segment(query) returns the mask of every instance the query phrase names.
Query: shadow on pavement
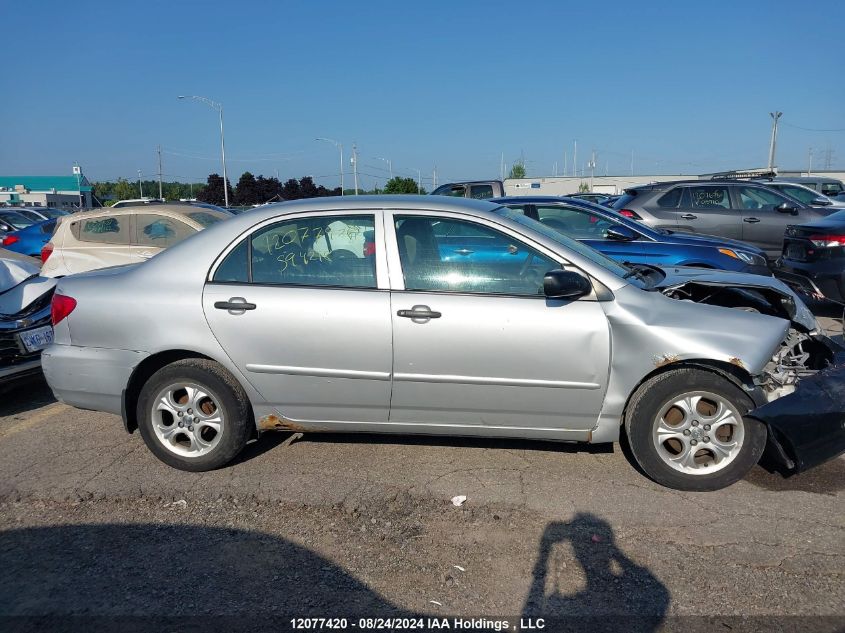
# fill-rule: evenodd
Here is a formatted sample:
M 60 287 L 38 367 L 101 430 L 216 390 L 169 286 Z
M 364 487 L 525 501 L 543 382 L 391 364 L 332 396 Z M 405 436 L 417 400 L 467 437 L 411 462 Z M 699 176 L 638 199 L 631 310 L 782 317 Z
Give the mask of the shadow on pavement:
M 840 457 L 799 474 L 786 477 L 781 474 L 776 466 L 766 463 L 764 454 L 764 460 L 747 475 L 743 480 L 760 488 L 771 491 L 799 491 L 818 494 L 834 495 L 845 488 L 845 461 Z
M 616 546 L 612 527 L 604 520 L 591 514 L 578 513 L 571 522 L 555 522 L 548 524 L 541 539 L 530 588 L 523 609 L 523 617 L 567 618 L 578 617 L 585 619 L 571 621 L 577 624 L 577 630 L 600 630 L 655 631 L 659 629 L 667 613 L 670 601 L 670 593 L 657 577 L 646 568 L 633 562 Z M 586 578 L 586 585 L 572 592 L 562 591 L 561 586 L 578 584 L 579 569 L 573 565 L 567 566 L 568 549 L 573 553 Z
M 0 532 L 0 629 L 12 631 L 141 630 L 217 631 L 290 630 L 290 617 L 345 617 L 357 623 L 357 617 L 430 617 L 399 608 L 341 567 L 302 546 L 282 538 L 258 532 L 189 525 L 85 524 L 80 525 L 19 529 Z M 654 631 L 664 619 L 669 603 L 669 592 L 649 570 L 632 562 L 616 545 L 609 523 L 590 514 L 579 514 L 570 523 L 551 522 L 542 535 L 529 594 L 525 601 L 522 618 L 546 617 L 548 622 L 568 620 L 582 630 L 603 630 L 603 626 L 624 624 L 625 631 Z M 582 567 L 587 587 L 568 595 L 559 591 L 567 576 L 581 577 Z M 465 605 L 465 612 L 450 616 L 471 617 L 477 615 L 472 605 Z M 560 547 L 569 544 L 575 561 Z
M 10 530 L 0 533 L 0 630 L 16 622 L 7 616 L 51 616 L 40 624 L 51 630 L 136 630 L 168 630 L 165 618 L 175 618 L 170 630 L 256 630 L 250 623 L 250 617 L 271 618 L 277 615 L 280 623 L 289 623 L 290 617 L 330 617 L 411 615 L 396 607 L 334 563 L 303 547 L 267 534 L 231 529 L 173 525 L 103 524 Z M 97 621 L 75 620 L 66 616 L 98 616 Z M 209 616 L 239 616 L 219 620 Z M 39 624 L 30 619 L 17 624 Z M 161 621 L 141 620 L 161 616 Z M 276 630 L 289 630 L 289 624 Z M 207 616 L 191 619 L 184 616 Z
M 42 375 L 38 375 L 20 379 L 10 383 L 0 386 L 0 417 L 24 413 L 47 405 L 57 401 Z

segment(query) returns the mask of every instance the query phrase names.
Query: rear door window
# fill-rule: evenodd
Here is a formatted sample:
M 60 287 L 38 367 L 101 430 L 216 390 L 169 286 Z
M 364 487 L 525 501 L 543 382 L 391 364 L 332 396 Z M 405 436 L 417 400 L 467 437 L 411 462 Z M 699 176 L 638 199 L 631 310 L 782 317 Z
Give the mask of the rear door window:
M 710 210 L 727 209 L 731 208 L 730 196 L 727 187 L 721 186 L 702 186 L 700 187 L 693 186 L 685 188 L 683 207 L 701 210 Z
M 831 196 L 835 196 L 842 192 L 843 192 L 843 186 L 839 183 L 821 183 L 821 192 L 825 195 Z
M 196 230 L 180 220 L 157 214 L 137 214 L 136 219 L 136 229 L 133 243 L 139 246 L 146 246 L 160 248 L 168 248 L 188 237 L 196 232 Z
M 86 219 L 74 222 L 73 233 L 80 241 L 87 242 L 128 245 L 130 241 L 130 226 L 131 216 L 127 215 L 108 216 Z
M 772 210 L 776 205 L 789 201 L 771 190 L 760 187 L 740 187 L 737 191 L 740 207 L 745 210 L 753 210 L 757 209 Z

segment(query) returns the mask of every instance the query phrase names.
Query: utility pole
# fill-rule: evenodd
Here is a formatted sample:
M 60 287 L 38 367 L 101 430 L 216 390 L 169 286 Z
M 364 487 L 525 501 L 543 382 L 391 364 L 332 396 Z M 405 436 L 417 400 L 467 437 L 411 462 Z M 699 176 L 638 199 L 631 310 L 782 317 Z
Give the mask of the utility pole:
M 596 164 L 595 155 L 595 150 L 593 150 L 591 155 L 591 159 L 588 164 L 591 170 L 590 183 L 590 190 L 592 193 L 593 189 L 594 173 Z
M 502 151 L 501 155 L 500 164 L 500 180 L 504 181 L 505 177 L 504 157 L 504 153 Z
M 577 140 L 575 140 L 574 143 L 573 164 L 573 176 L 577 176 Z
M 631 176 L 635 175 L 634 174 L 634 151 L 632 148 L 631 153 Z
M 813 150 L 811 146 L 809 149 L 808 147 L 808 165 L 807 176 L 811 176 L 813 161 Z
M 418 195 L 421 195 L 421 170 L 417 169 L 418 175 Z
M 354 189 L 355 195 L 358 195 L 358 183 L 357 160 L 357 147 L 355 143 L 353 143 L 351 162 L 353 167 L 354 181 Z
M 142 175 L 142 173 L 140 169 L 138 171 L 138 181 L 139 185 L 140 197 L 143 198 L 142 179 L 141 181 Z
M 566 177 L 567 173 L 568 165 L 568 152 L 565 151 L 564 154 L 563 176 Z
M 434 165 L 433 172 L 433 179 L 432 190 L 436 189 L 437 185 L 437 169 L 436 165 Z
M 773 120 L 768 165 L 768 171 L 773 171 L 774 167 L 777 132 L 779 119 L 784 113 L 778 111 L 769 113 Z
M 158 169 L 159 191 L 159 199 L 163 199 L 162 186 L 162 167 L 161 148 L 159 144 L 158 149 Z
M 557 177 L 557 161 L 555 161 L 553 165 L 553 171 L 554 177 Z
M 78 163 L 74 163 L 73 170 L 73 174 L 76 175 L 78 187 L 79 205 L 79 209 L 82 209 L 83 205 L 83 201 L 81 189 L 81 169 Z

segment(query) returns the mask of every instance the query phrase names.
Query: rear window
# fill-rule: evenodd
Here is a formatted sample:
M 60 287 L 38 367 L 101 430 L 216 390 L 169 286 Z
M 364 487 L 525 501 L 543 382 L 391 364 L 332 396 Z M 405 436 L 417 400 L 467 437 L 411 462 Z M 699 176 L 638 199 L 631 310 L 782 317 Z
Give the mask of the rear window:
M 629 203 L 636 198 L 637 192 L 635 191 L 630 192 L 626 191 L 612 206 L 613 209 L 622 209 L 626 208 Z
M 222 212 L 216 212 L 199 211 L 186 214 L 189 218 L 197 222 L 206 228 L 214 224 L 224 220 L 231 216 Z
M 57 224 L 57 220 L 53 219 L 42 223 L 40 226 L 40 233 L 52 235 L 54 232 Z
M 128 245 L 129 237 L 130 215 L 89 218 L 72 223 L 72 232 L 80 241 Z
M 821 183 L 821 193 L 826 194 L 824 195 L 834 196 L 838 194 L 843 191 L 843 186 L 839 183 Z

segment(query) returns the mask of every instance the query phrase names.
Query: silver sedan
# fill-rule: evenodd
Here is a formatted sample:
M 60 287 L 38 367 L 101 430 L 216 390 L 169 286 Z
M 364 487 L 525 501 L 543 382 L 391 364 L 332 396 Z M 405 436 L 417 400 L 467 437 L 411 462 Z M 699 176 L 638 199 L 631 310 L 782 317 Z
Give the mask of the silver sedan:
M 526 438 L 572 442 L 615 442 L 625 433 L 638 464 L 653 480 L 678 489 L 713 490 L 737 481 L 758 461 L 768 440 L 786 466 L 800 471 L 845 449 L 842 424 L 825 427 L 825 411 L 790 418 L 781 407 L 801 397 L 805 382 L 830 380 L 838 348 L 818 334 L 814 317 L 788 288 L 772 278 L 721 272 L 622 265 L 515 212 L 486 202 L 432 197 L 382 196 L 325 198 L 266 206 L 215 225 L 141 265 L 108 269 L 61 278 L 52 304 L 56 342 L 43 353 L 44 372 L 57 398 L 72 405 L 120 414 L 129 433 L 137 428 L 152 453 L 172 467 L 198 472 L 229 463 L 250 442 L 269 430 L 391 433 Z M 806 447 L 807 419 L 827 434 L 822 446 Z

